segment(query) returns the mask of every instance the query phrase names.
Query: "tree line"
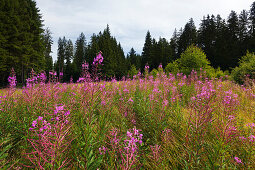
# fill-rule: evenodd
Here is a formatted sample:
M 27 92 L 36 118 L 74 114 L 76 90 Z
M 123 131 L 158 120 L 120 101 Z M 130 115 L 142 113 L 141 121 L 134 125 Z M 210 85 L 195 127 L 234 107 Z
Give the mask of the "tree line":
M 37 72 L 44 70 L 48 74 L 49 71 L 53 70 L 57 71 L 57 74 L 63 73 L 63 82 L 69 82 L 72 78 L 75 82 L 81 74 L 81 70 L 82 64 L 86 62 L 91 66 L 93 59 L 99 51 L 102 51 L 104 58 L 104 65 L 100 68 L 104 79 L 113 77 L 120 78 L 128 75 L 135 70 L 143 72 L 145 65 L 149 66 L 150 70 L 157 68 L 161 63 L 163 68 L 180 57 L 183 52 L 191 45 L 195 45 L 203 50 L 211 64 L 215 68 L 219 68 L 223 70 L 230 70 L 236 66 L 241 56 L 245 55 L 247 51 L 253 52 L 255 49 L 255 2 L 252 3 L 250 9 L 241 11 L 239 14 L 232 10 L 227 19 L 223 19 L 220 15 L 210 15 L 204 16 L 197 29 L 192 18 L 179 31 L 175 30 L 170 40 L 161 37 L 157 40 L 151 36 L 149 30 L 146 35 L 143 50 L 141 54 L 136 53 L 134 47 L 125 55 L 120 43 L 112 36 L 108 25 L 103 31 L 92 35 L 88 43 L 85 36 L 82 32 L 74 43 L 64 37 L 60 37 L 58 41 L 58 50 L 57 59 L 54 63 L 51 55 L 52 51 L 51 47 L 53 42 L 51 33 L 49 29 L 44 29 L 42 17 L 38 8 L 34 0 L 0 0 L 0 81 L 0 86 L 6 86 L 8 77 L 11 71 L 11 67 L 15 69 L 18 83 L 24 84 L 32 68 Z

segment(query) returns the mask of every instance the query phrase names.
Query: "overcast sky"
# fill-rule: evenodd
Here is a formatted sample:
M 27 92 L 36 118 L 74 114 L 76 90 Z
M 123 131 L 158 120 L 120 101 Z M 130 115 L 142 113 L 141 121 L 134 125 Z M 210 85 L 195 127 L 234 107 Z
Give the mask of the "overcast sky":
M 203 16 L 210 14 L 220 14 L 222 18 L 226 19 L 231 11 L 232 10 L 236 11 L 238 14 L 244 9 L 249 10 L 254 0 L 36 0 L 39 9 L 43 17 L 45 27 L 47 27 L 51 30 L 54 42 L 52 50 L 53 52 L 53 59 L 56 60 L 57 54 L 57 39 L 64 36 L 68 39 L 70 39 L 74 42 L 82 31 L 85 35 L 88 42 L 93 33 L 97 34 L 105 29 L 107 24 L 109 24 L 111 33 L 121 44 L 126 54 L 133 47 L 139 53 L 141 53 L 145 39 L 146 32 L 149 30 L 154 38 L 164 37 L 169 41 L 176 27 L 178 30 L 186 24 L 191 17 L 193 18 L 197 27 L 198 27 Z

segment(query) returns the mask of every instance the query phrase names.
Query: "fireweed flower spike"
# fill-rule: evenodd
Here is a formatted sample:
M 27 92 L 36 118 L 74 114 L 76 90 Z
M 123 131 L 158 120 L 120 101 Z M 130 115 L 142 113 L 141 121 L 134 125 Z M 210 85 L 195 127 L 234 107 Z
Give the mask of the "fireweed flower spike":
M 242 160 L 238 157 L 234 157 L 234 160 L 237 162 L 235 163 L 242 164 Z
M 14 70 L 12 67 L 11 74 L 8 78 L 8 81 L 10 88 L 15 88 L 16 86 L 16 75 Z
M 102 52 L 100 51 L 98 55 L 97 55 L 95 59 L 94 57 L 93 65 L 101 65 L 103 61 L 104 57 L 103 59 Z
M 42 116 L 40 116 L 32 122 L 32 128 L 29 128 L 30 132 L 30 137 L 28 141 L 32 150 L 31 152 L 25 154 L 27 159 L 33 164 L 35 169 L 56 169 L 67 168 L 70 161 L 67 152 L 69 152 L 69 147 L 73 139 L 71 137 L 70 133 L 71 125 L 68 120 L 69 118 L 70 112 L 64 109 L 64 106 L 57 106 L 54 113 L 58 113 L 58 115 L 52 114 L 53 118 L 52 123 L 48 123 Z M 54 117 L 59 118 L 58 121 L 54 121 Z

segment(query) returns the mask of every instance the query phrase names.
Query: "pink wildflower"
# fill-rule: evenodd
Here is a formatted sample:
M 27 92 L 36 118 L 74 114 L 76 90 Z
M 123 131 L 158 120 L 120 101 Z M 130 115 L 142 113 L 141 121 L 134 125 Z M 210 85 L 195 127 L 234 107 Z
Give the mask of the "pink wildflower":
M 239 164 L 242 164 L 242 160 L 240 158 L 236 157 L 234 157 L 235 161 Z
M 99 148 L 99 151 L 101 155 L 105 154 L 106 150 L 107 149 L 103 146 Z
M 133 102 L 132 98 L 131 98 L 127 101 L 133 103 L 134 101 Z
M 255 141 L 255 136 L 253 135 L 251 135 L 248 137 L 252 143 L 253 142 Z

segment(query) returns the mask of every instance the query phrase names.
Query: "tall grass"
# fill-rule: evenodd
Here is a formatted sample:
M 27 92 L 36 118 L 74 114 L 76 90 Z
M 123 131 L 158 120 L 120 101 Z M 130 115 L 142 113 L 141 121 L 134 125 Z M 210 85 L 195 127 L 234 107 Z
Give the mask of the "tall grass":
M 255 169 L 255 124 L 255 86 L 239 86 L 227 80 L 217 79 L 208 79 L 203 75 L 198 75 L 194 72 L 188 77 L 182 74 L 167 75 L 162 71 L 155 77 L 147 73 L 144 79 L 140 74 L 124 81 L 83 81 L 79 83 L 62 84 L 58 83 L 40 83 L 30 85 L 21 89 L 10 88 L 1 90 L 0 95 L 0 169 L 17 168 L 58 169 L 62 168 L 99 169 L 238 169 Z

